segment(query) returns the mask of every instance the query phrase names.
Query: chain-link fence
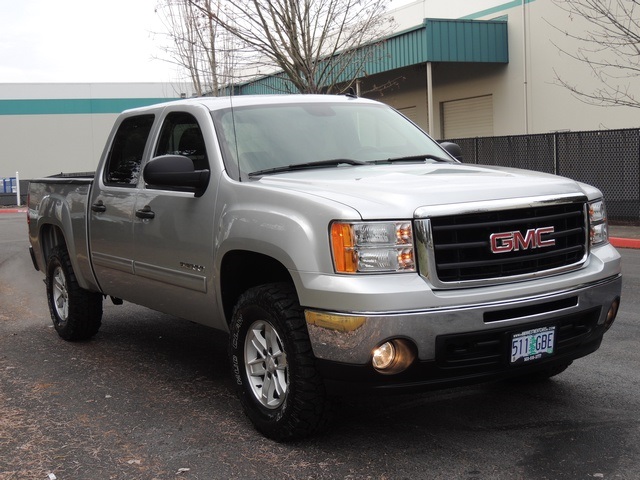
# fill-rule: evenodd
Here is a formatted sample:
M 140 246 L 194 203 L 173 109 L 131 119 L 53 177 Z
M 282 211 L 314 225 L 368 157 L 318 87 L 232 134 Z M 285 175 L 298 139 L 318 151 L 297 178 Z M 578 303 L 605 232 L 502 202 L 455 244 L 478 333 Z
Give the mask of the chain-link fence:
M 640 224 L 640 129 L 635 129 L 571 132 L 561 132 L 545 134 L 455 139 L 448 140 L 459 144 L 463 152 L 463 162 L 470 163 L 522 168 L 561 175 L 596 186 L 602 191 L 606 199 L 609 219 L 615 222 Z

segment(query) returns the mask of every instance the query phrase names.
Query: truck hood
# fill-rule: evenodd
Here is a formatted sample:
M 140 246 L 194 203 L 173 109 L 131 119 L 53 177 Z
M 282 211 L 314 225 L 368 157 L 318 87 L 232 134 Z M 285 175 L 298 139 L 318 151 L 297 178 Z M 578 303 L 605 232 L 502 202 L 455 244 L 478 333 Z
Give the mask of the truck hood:
M 440 163 L 432 164 L 345 166 L 292 172 L 262 177 L 259 181 L 262 185 L 274 188 L 294 190 L 344 204 L 358 211 L 363 219 L 411 218 L 418 207 L 482 201 L 580 193 L 586 194 L 579 183 L 566 178 L 537 172 L 509 168 Z

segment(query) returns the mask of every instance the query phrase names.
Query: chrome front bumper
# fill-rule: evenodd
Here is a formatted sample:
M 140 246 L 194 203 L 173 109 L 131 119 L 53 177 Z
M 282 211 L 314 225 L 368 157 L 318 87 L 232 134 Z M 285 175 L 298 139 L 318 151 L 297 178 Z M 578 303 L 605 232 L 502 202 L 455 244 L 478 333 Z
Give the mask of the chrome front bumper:
M 477 333 L 508 329 L 519 330 L 522 325 L 547 323 L 552 324 L 561 318 L 588 312 L 598 312 L 597 326 L 602 326 L 606 319 L 608 310 L 614 300 L 619 299 L 621 290 L 621 276 L 617 275 L 607 279 L 574 288 L 537 296 L 525 297 L 491 303 L 473 304 L 462 307 L 437 308 L 405 313 L 347 314 L 343 312 L 324 312 L 308 309 L 311 314 L 317 311 L 324 320 L 318 322 L 318 316 L 307 315 L 307 324 L 314 354 L 318 359 L 362 366 L 371 362 L 371 351 L 385 341 L 395 338 L 405 338 L 415 344 L 420 362 L 436 360 L 436 338 L 440 336 L 471 333 Z

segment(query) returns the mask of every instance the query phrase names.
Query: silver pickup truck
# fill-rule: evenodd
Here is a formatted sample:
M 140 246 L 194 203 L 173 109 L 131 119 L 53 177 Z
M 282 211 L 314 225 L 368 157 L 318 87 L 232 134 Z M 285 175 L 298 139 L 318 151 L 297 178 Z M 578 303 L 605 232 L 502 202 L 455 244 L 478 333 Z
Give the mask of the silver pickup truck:
M 126 111 L 117 119 L 93 178 L 47 178 L 31 182 L 28 219 L 33 265 L 45 274 L 48 301 L 55 329 L 66 340 L 84 340 L 96 334 L 102 322 L 102 300 L 109 296 L 116 305 L 124 300 L 229 332 L 229 360 L 243 409 L 259 431 L 278 441 L 308 436 L 327 423 L 333 396 L 355 392 L 408 391 L 508 378 L 543 380 L 564 371 L 573 361 L 598 349 L 618 310 L 621 287 L 620 255 L 608 242 L 606 210 L 598 189 L 564 178 L 534 172 L 463 164 L 454 157 L 455 145 L 440 145 L 388 105 L 349 96 L 284 96 L 199 98 Z

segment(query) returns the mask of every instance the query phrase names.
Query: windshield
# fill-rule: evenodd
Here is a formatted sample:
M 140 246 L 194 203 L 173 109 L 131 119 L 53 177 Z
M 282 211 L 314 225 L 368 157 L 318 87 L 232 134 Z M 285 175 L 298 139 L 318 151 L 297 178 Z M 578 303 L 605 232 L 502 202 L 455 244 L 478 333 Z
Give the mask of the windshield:
M 216 111 L 212 113 L 227 168 L 231 171 L 240 171 L 243 177 L 258 173 L 276 173 L 287 171 L 288 167 L 323 167 L 343 165 L 356 165 L 398 159 L 425 161 L 451 160 L 443 150 L 421 130 L 393 109 L 383 104 L 337 103 L 304 103 L 250 106 Z

